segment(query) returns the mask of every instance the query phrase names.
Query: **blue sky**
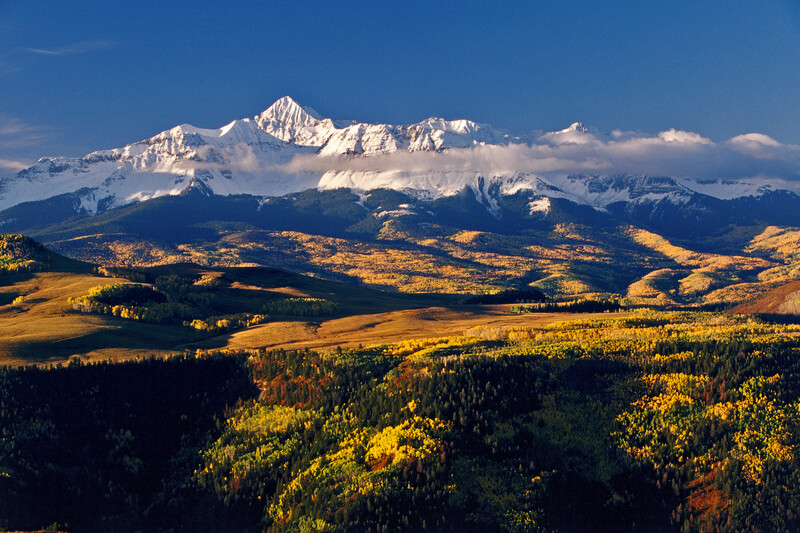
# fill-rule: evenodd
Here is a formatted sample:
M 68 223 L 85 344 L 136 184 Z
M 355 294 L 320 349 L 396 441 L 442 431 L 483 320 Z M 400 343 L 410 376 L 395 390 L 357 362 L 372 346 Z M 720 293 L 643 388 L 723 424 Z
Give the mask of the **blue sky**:
M 286 94 L 332 118 L 410 124 L 432 115 L 488 122 L 517 134 L 538 130 L 557 130 L 579 120 L 607 131 L 618 129 L 655 133 L 672 128 L 695 132 L 719 142 L 750 131 L 764 133 L 784 143 L 800 144 L 800 6 L 789 0 L 664 2 L 606 0 L 602 2 L 213 2 L 88 2 L 0 0 L 0 166 L 8 170 L 47 155 L 79 156 L 96 149 L 119 147 L 182 123 L 216 128 L 234 119 L 255 115 Z

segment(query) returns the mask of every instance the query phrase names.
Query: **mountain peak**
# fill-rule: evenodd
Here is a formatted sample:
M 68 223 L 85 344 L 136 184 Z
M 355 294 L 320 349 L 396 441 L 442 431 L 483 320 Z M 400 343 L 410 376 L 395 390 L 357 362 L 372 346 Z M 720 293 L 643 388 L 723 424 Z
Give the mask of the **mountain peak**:
M 322 146 L 335 128 L 334 124 L 328 119 L 324 119 L 313 109 L 299 104 L 289 96 L 285 96 L 277 101 L 261 114 L 255 117 L 255 121 L 259 128 L 286 143 L 292 143 L 302 146 Z
M 590 133 L 596 133 L 597 129 L 591 126 L 588 126 L 581 122 L 574 122 L 567 128 L 560 131 L 563 133 L 571 132 Z
M 323 119 L 320 114 L 310 107 L 302 106 L 289 96 L 285 96 L 274 103 L 257 118 L 260 121 L 265 121 L 271 119 L 286 124 L 306 125 L 315 123 Z

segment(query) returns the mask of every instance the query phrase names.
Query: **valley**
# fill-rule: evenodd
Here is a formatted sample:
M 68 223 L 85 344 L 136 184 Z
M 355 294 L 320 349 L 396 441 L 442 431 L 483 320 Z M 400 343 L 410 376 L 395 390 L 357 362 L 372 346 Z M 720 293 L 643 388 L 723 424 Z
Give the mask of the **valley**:
M 72 218 L 54 225 L 31 226 L 27 233 L 66 255 L 105 265 L 144 267 L 189 262 L 213 268 L 266 266 L 281 268 L 366 287 L 409 293 L 480 293 L 529 286 L 556 298 L 593 294 L 616 294 L 639 305 L 711 305 L 739 303 L 796 278 L 800 263 L 791 249 L 798 236 L 797 227 L 753 223 L 687 239 L 610 218 L 602 213 L 575 211 L 575 207 L 553 201 L 548 219 L 500 223 L 469 195 L 430 205 L 436 217 L 419 208 L 412 214 L 386 215 L 413 200 L 393 191 L 372 191 L 363 207 L 353 190 L 313 191 L 260 206 L 252 197 L 211 197 L 195 194 L 154 199 L 93 216 Z M 456 219 L 454 204 L 462 214 Z
M 794 531 L 800 527 L 796 511 L 800 506 L 800 364 L 800 192 L 791 162 L 797 149 L 760 134 L 743 134 L 720 144 L 688 131 L 604 133 L 576 122 L 564 130 L 514 136 L 483 123 L 436 118 L 400 125 L 331 120 L 285 96 L 256 117 L 235 120 L 217 130 L 181 124 L 139 142 L 78 157 L 46 157 L 0 182 L 0 370 L 0 529 L 83 531 L 385 532 L 392 531 L 566 532 L 607 531 Z M 760 174 L 706 175 L 696 153 L 755 169 L 770 159 L 776 180 Z M 650 172 L 637 157 L 666 153 L 668 175 Z
M 65 363 L 75 356 L 84 362 L 103 361 L 122 361 L 153 356 L 163 357 L 177 352 L 216 349 L 244 350 L 269 349 L 327 349 L 385 344 L 410 339 L 495 332 L 550 323 L 564 319 L 561 313 L 509 314 L 510 304 L 488 305 L 460 305 L 458 295 L 388 293 L 295 274 L 284 270 L 259 267 L 211 268 L 188 264 L 176 264 L 132 270 L 121 269 L 116 277 L 110 270 L 70 261 L 52 254 L 49 262 L 66 264 L 47 271 L 3 275 L 0 290 L 0 363 L 10 365 Z M 266 323 L 223 334 L 202 333 L 174 322 L 151 323 L 100 314 L 79 313 L 69 301 L 89 293 L 94 287 L 135 283 L 121 274 L 138 281 L 143 275 L 155 279 L 171 276 L 175 278 L 217 280 L 211 293 L 219 300 L 208 313 L 220 314 L 259 309 L 267 302 L 296 298 L 326 299 L 338 305 L 333 316 L 301 317 L 278 313 Z

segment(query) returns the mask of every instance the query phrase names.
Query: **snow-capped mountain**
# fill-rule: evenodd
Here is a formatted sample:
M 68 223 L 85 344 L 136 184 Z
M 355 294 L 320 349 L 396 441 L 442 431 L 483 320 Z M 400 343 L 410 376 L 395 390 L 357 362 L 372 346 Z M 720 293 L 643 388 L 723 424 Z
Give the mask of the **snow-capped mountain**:
M 91 214 L 111 208 L 160 196 L 178 194 L 191 187 L 198 187 L 218 195 L 243 194 L 277 196 L 324 185 L 326 173 L 323 168 L 310 171 L 289 172 L 282 167 L 298 155 L 339 156 L 371 156 L 401 151 L 437 151 L 488 144 L 506 144 L 515 140 L 490 126 L 463 120 L 450 121 L 434 118 L 406 126 L 336 122 L 322 117 L 313 109 L 301 106 L 288 97 L 284 97 L 254 118 L 236 120 L 218 129 L 204 129 L 184 124 L 119 149 L 97 151 L 80 158 L 42 158 L 35 165 L 0 183 L 0 210 L 23 202 L 41 200 L 62 194 L 75 193 L 80 200 L 80 208 Z M 330 186 L 336 186 L 337 179 L 329 179 Z
M 262 197 L 275 197 L 310 189 L 348 188 L 359 191 L 391 188 L 421 199 L 434 199 L 469 190 L 493 213 L 499 213 L 497 197 L 524 193 L 530 197 L 530 212 L 547 212 L 550 199 L 561 198 L 606 212 L 622 205 L 668 203 L 676 205 L 688 204 L 698 196 L 722 199 L 756 196 L 783 188 L 795 190 L 793 182 L 781 187 L 761 179 L 721 180 L 701 177 L 649 177 L 645 173 L 603 174 L 604 162 L 575 160 L 587 172 L 576 172 L 559 165 L 562 154 L 571 154 L 583 146 L 598 146 L 597 153 L 614 155 L 626 138 L 625 134 L 605 135 L 578 122 L 562 130 L 524 138 L 512 136 L 488 125 L 470 121 L 430 118 L 411 125 L 372 124 L 333 121 L 285 96 L 256 117 L 236 120 L 218 129 L 204 129 L 184 124 L 122 148 L 93 152 L 82 158 L 44 158 L 12 177 L 0 181 L 0 211 L 22 203 L 70 194 L 77 212 L 91 215 L 128 204 L 194 189 L 213 195 L 247 194 Z M 655 138 L 668 148 L 689 143 L 702 149 L 706 142 L 701 136 L 670 130 Z

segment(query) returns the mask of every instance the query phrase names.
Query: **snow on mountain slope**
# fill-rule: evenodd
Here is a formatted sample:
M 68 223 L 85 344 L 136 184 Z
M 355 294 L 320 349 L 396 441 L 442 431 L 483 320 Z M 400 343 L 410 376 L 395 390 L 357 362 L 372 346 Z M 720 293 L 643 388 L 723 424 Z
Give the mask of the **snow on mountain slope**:
M 354 124 L 333 132 L 321 147 L 319 155 L 324 156 L 355 155 L 355 156 L 374 155 L 399 151 L 407 150 L 409 146 L 408 140 L 403 136 L 403 127 L 381 124 Z
M 256 117 L 236 120 L 218 129 L 206 129 L 184 124 L 122 148 L 93 152 L 82 158 L 45 158 L 14 176 L 0 181 L 0 210 L 25 202 L 73 193 L 83 212 L 90 214 L 159 196 L 179 194 L 191 187 L 218 195 L 247 194 L 259 196 L 279 196 L 312 188 L 328 189 L 345 187 L 363 191 L 384 188 L 404 191 L 419 198 L 437 198 L 468 189 L 493 212 L 498 206 L 493 196 L 525 191 L 536 197 L 563 198 L 601 210 L 616 202 L 642 203 L 666 200 L 679 205 L 698 193 L 724 199 L 760 195 L 777 187 L 795 191 L 799 187 L 791 180 L 775 186 L 773 181 L 649 177 L 643 174 L 613 175 L 565 171 L 562 163 L 563 154 L 575 159 L 579 168 L 605 168 L 603 158 L 625 154 L 624 135 L 608 136 L 577 122 L 562 131 L 542 134 L 535 139 L 516 138 L 488 125 L 470 121 L 430 118 L 411 125 L 371 124 L 333 121 L 285 96 Z M 695 134 L 672 130 L 642 141 L 646 147 L 657 141 L 669 148 L 688 146 L 690 155 L 711 142 Z M 776 150 L 769 137 L 751 134 L 730 145 L 739 150 Z M 596 156 L 580 158 L 580 148 L 597 147 Z

